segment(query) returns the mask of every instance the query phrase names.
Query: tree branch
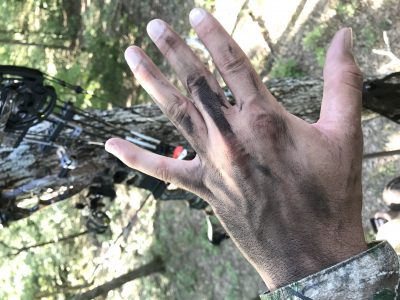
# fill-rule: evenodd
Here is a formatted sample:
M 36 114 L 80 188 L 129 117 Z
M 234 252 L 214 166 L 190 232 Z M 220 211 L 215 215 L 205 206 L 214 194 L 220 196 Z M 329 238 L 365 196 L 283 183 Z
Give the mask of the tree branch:
M 253 21 L 257 23 L 260 28 L 262 36 L 270 49 L 270 56 L 274 57 L 275 55 L 274 43 L 273 43 L 268 30 L 265 25 L 264 21 L 261 16 L 257 16 L 257 17 L 251 12 L 249 12 L 249 16 L 251 17 Z
M 154 273 L 164 271 L 165 269 L 164 263 L 160 257 L 156 257 L 153 261 L 134 270 L 129 271 L 125 274 L 115 278 L 110 281 L 105 283 L 90 290 L 74 297 L 74 300 L 83 300 L 92 299 L 96 297 L 102 295 L 106 295 L 110 291 L 120 287 L 124 284 L 135 279 L 147 276 Z
M 0 43 L 5 44 L 17 45 L 26 46 L 33 46 L 41 48 L 46 48 L 64 50 L 70 50 L 70 47 L 58 45 L 42 44 L 30 42 L 25 42 L 13 40 L 4 39 L 0 39 Z
M 21 252 L 28 251 L 34 248 L 42 247 L 47 245 L 55 243 L 62 242 L 82 236 L 88 233 L 90 231 L 84 231 L 82 232 L 76 233 L 71 235 L 49 241 L 44 242 L 32 245 L 21 247 L 23 248 L 18 248 L 12 247 L 5 245 L 2 241 L 1 244 L 2 244 L 8 248 L 16 250 L 16 252 L 8 254 L 2 257 L 10 257 L 15 256 L 21 253 Z
M 235 23 L 231 31 L 230 35 L 233 36 L 234 33 L 239 23 L 244 10 L 249 8 L 248 7 L 249 0 L 245 0 L 242 5 L 240 9 L 239 10 Z

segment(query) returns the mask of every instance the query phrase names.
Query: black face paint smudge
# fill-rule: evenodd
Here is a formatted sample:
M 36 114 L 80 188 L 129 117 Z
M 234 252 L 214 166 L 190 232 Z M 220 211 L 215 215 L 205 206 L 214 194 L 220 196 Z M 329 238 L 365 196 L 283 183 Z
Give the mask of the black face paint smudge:
M 255 168 L 258 170 L 267 177 L 272 177 L 272 173 L 270 168 L 268 166 L 260 165 L 262 164 L 257 164 L 256 163 Z
M 183 116 L 180 120 L 175 120 L 175 121 L 180 124 L 176 124 L 174 125 L 178 125 L 185 129 L 185 131 L 189 134 L 193 134 L 194 132 L 194 125 L 190 115 L 186 113 Z M 180 103 L 187 100 L 184 99 L 181 99 L 181 97 L 177 95 L 174 94 L 173 96 L 174 98 L 173 102 L 174 100 L 176 103 Z
M 229 43 L 228 46 L 228 50 L 231 55 L 233 54 L 233 49 L 231 45 Z
M 346 189 L 353 189 L 354 187 L 358 182 L 359 178 L 357 175 L 358 174 L 356 168 L 356 163 L 354 159 L 352 159 L 350 166 L 350 170 L 351 170 L 350 174 L 347 179 L 346 184 Z
M 205 110 L 208 114 L 214 121 L 216 125 L 222 133 L 229 134 L 233 134 L 233 131 L 222 110 L 222 106 L 227 107 L 224 103 L 222 96 L 217 93 L 213 91 L 207 82 L 204 76 L 200 76 L 196 73 L 195 75 L 189 76 L 186 81 L 188 90 L 194 97 L 198 97 L 202 104 Z
M 317 215 L 327 219 L 330 218 L 332 214 L 331 209 L 328 204 L 328 201 L 326 193 L 318 184 L 318 179 L 314 176 L 306 176 L 307 180 L 303 180 L 302 184 L 300 186 L 300 193 L 308 203 L 309 206 Z
M 272 126 L 273 124 L 273 129 L 271 133 L 271 140 L 272 138 L 274 144 L 281 146 L 288 146 L 295 147 L 295 144 L 292 136 L 289 131 L 286 120 L 280 115 L 274 113 L 269 116 L 271 120 Z
M 223 98 L 222 95 L 218 94 L 216 94 L 217 98 L 219 101 L 221 105 L 222 106 L 226 108 L 228 108 L 228 107 L 225 103 Z
M 251 73 L 250 71 L 250 76 L 251 82 L 254 88 L 258 91 L 260 90 L 260 88 L 258 82 L 257 75 L 252 71 Z
M 151 68 L 147 62 L 146 63 L 142 62 L 143 66 L 146 71 L 153 79 L 158 80 L 158 78 L 157 73 L 153 70 L 155 69 Z
M 186 115 L 182 120 L 182 127 L 186 130 L 188 134 L 193 134 L 194 132 L 194 128 L 192 120 L 190 116 L 191 115 Z
M 177 39 L 171 36 L 167 36 L 165 39 L 165 42 L 167 46 L 168 46 L 170 50 L 173 49 L 175 49 L 178 41 Z

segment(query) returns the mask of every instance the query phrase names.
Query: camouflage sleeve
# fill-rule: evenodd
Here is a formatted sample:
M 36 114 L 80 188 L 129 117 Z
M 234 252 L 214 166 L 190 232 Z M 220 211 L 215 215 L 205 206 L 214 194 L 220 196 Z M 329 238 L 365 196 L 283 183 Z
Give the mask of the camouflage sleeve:
M 400 299 L 399 290 L 399 259 L 396 253 L 388 243 L 385 241 L 370 244 L 368 250 L 340 263 L 269 293 L 260 295 L 261 300 L 268 299 L 342 299 Z

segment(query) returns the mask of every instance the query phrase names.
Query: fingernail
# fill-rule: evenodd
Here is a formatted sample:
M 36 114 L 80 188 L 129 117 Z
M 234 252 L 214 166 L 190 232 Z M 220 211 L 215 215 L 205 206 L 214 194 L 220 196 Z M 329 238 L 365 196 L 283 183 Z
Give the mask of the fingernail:
M 114 148 L 114 141 L 113 143 L 112 139 L 108 140 L 107 140 L 105 144 L 105 150 L 110 153 L 113 154 Z
M 189 16 L 190 22 L 193 27 L 197 26 L 204 18 L 206 15 L 206 14 L 205 10 L 199 8 L 195 8 L 190 12 Z
M 161 20 L 157 20 L 157 19 L 149 22 L 147 26 L 147 31 L 152 40 L 154 41 L 158 39 L 164 31 L 165 30 L 165 26 L 163 22 Z
M 353 37 L 352 28 L 347 28 L 345 36 L 345 42 L 344 42 L 346 50 L 349 50 L 347 51 L 352 52 L 353 44 Z
M 141 59 L 141 58 L 137 50 L 136 50 L 132 47 L 130 47 L 126 49 L 125 54 L 125 58 L 128 64 L 132 71 L 135 70 Z

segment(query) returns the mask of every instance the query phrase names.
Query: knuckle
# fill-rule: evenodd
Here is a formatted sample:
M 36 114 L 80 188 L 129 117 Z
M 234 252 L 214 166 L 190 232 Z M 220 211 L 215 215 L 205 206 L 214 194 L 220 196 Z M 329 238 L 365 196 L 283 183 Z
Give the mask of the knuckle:
M 294 140 L 290 129 L 287 121 L 285 117 L 275 112 L 268 113 L 262 113 L 255 117 L 251 124 L 251 128 L 256 136 L 264 136 L 268 138 L 273 144 L 277 146 L 282 145 L 288 145 L 294 146 Z
M 187 113 L 187 102 L 179 96 L 173 95 L 173 97 L 168 101 L 167 102 L 165 106 L 165 112 L 169 118 L 175 122 L 176 122 L 181 125 L 182 120 L 183 120 Z
M 363 80 L 362 79 L 363 77 L 360 69 L 356 64 L 352 64 L 350 65 L 343 65 L 339 67 L 339 72 L 344 75 L 349 76 Z
M 354 63 L 349 64 L 339 64 L 332 68 L 329 68 L 323 72 L 328 76 L 329 80 L 336 80 L 339 78 L 339 82 L 345 85 L 357 90 L 361 90 L 363 82 L 363 76 L 361 71 L 359 67 Z
M 255 117 L 251 124 L 251 128 L 256 132 L 267 132 L 265 133 L 273 132 L 276 126 L 278 126 L 274 114 L 270 113 L 262 113 Z
M 225 55 L 221 64 L 221 73 L 226 74 L 236 73 L 241 70 L 245 66 L 246 62 L 246 58 L 242 55 L 238 54 L 239 55 Z
M 338 88 L 344 87 L 345 88 L 349 88 L 357 93 L 361 93 L 362 89 L 363 81 L 363 76 L 359 67 L 354 63 L 350 63 L 348 64 L 343 64 L 331 65 L 324 70 L 324 75 L 326 82 Z
M 361 91 L 363 82 L 363 77 L 361 72 L 357 66 L 353 66 L 355 67 L 348 67 L 341 70 L 340 75 L 341 81 L 346 85 L 357 90 Z

